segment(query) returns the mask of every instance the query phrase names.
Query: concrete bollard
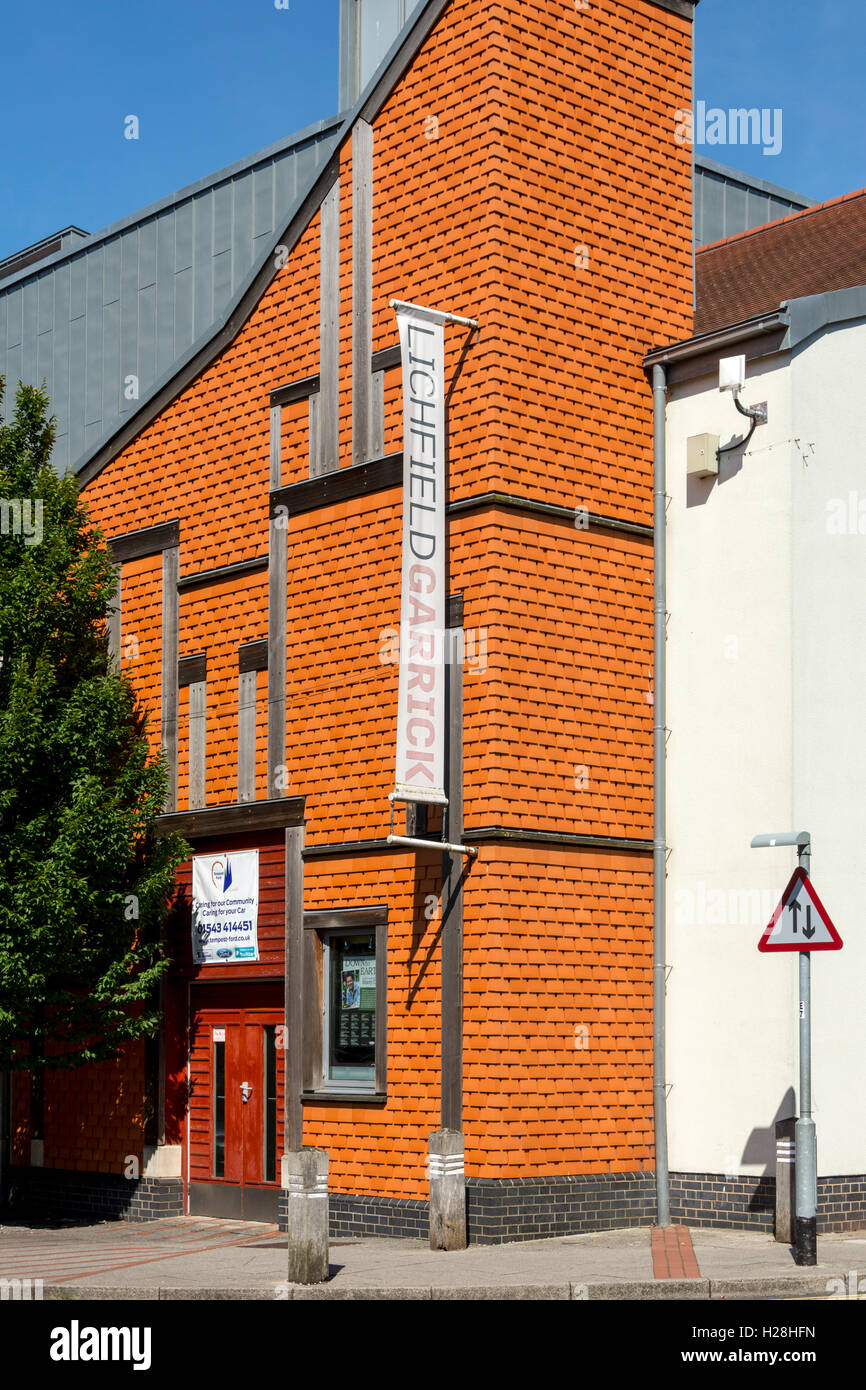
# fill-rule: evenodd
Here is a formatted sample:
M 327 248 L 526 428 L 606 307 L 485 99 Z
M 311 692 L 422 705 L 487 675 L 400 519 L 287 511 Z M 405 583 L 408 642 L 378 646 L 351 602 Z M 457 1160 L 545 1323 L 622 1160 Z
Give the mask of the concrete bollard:
M 795 1132 L 796 1119 L 792 1117 L 776 1122 L 775 1214 L 775 1241 L 787 1244 L 793 1244 L 795 1231 L 794 1225 L 796 1201 Z
M 440 1129 L 429 1135 L 430 1247 L 435 1250 L 461 1250 L 467 1247 L 466 1198 L 464 1159 L 464 1135 L 456 1130 Z
M 287 1193 L 288 1278 L 291 1283 L 312 1284 L 323 1282 L 329 1275 L 328 1244 L 329 1210 L 328 1191 L 328 1153 L 322 1150 L 307 1147 L 283 1155 L 281 1163 L 282 1186 Z

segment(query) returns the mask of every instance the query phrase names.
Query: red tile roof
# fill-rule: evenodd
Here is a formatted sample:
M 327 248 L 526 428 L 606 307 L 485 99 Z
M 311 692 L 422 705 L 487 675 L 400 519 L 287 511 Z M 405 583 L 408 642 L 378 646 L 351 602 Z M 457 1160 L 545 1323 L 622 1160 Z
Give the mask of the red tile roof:
M 696 255 L 696 300 L 695 334 L 706 333 L 776 309 L 784 300 L 866 284 L 866 190 L 862 190 L 804 210 L 777 221 L 700 248 Z

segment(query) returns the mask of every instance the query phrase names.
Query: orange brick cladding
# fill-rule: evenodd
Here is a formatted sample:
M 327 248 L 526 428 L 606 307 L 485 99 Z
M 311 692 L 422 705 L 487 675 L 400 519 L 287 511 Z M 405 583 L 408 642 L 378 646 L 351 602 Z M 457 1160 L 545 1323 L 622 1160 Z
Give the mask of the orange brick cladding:
M 449 403 L 451 500 L 495 492 L 646 526 L 651 520 L 652 402 L 640 361 L 653 344 L 685 338 L 691 330 L 691 153 L 675 143 L 675 112 L 691 103 L 691 23 L 642 0 L 593 0 L 592 6 L 453 0 L 374 120 L 373 350 L 397 341 L 391 295 L 477 317 L 482 334 L 467 351 Z M 628 1172 L 652 1167 L 651 1018 L 652 858 L 629 843 L 652 835 L 652 549 L 648 536 L 496 504 L 457 512 L 451 517 L 450 590 L 464 593 L 466 627 L 486 641 L 486 667 L 465 669 L 465 826 L 622 838 L 624 848 L 484 842 L 465 889 L 465 1119 L 467 1174 L 478 1178 Z M 307 845 L 377 839 L 388 833 L 396 720 L 397 667 L 382 660 L 384 633 L 398 625 L 401 493 L 392 489 L 289 518 L 286 793 L 306 797 Z M 179 518 L 181 577 L 266 554 L 269 489 L 268 391 L 319 371 L 320 214 L 316 212 L 234 339 L 85 487 L 85 503 L 107 537 Z M 438 860 L 361 852 L 306 860 L 306 909 L 388 903 L 388 1101 L 382 1108 L 317 1103 L 306 1107 L 304 1142 L 328 1148 L 333 1191 L 424 1198 L 427 1136 L 440 1123 L 440 924 L 423 907 L 439 891 Z M 236 799 L 237 646 L 267 636 L 267 578 L 259 573 L 180 594 L 180 656 L 207 652 L 208 806 Z M 158 559 L 125 564 L 123 576 L 123 658 L 159 732 L 160 568 Z M 340 467 L 351 464 L 351 139 L 340 152 Z M 125 1118 L 107 1142 L 67 1137 L 55 1162 L 75 1168 L 112 1161 L 131 1143 Z M 283 485 L 308 477 L 306 407 L 283 411 Z M 95 1116 L 117 1087 L 95 1076 L 63 1082 L 78 1107 Z M 385 454 L 403 447 L 398 371 L 386 379 Z M 180 704 L 179 809 L 187 807 L 185 703 Z M 265 733 L 260 709 L 255 786 L 263 798 Z M 456 372 L 465 335 L 447 329 L 449 372 Z

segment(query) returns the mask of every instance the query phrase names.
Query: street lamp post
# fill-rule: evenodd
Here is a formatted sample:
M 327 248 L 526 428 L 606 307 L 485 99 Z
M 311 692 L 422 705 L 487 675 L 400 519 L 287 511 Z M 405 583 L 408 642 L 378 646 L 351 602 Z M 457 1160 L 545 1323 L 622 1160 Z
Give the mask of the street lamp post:
M 795 1225 L 794 1256 L 796 1264 L 814 1266 L 817 1262 L 817 1176 L 816 1131 L 811 1112 L 811 951 L 799 950 L 799 1104 L 795 1130 L 796 1215 Z M 754 836 L 751 842 L 751 848 L 772 847 L 789 845 L 797 847 L 799 865 L 806 874 L 810 874 L 811 858 L 811 838 L 808 831 Z

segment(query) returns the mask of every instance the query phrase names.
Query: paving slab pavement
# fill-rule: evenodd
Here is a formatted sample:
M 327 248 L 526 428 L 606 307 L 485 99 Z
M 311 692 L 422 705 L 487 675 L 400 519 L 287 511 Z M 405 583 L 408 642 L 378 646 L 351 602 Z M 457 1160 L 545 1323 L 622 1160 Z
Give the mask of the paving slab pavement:
M 334 1241 L 330 1250 L 331 1277 L 326 1284 L 308 1290 L 287 1284 L 285 1240 L 274 1227 L 202 1218 L 175 1218 L 137 1225 L 115 1222 L 55 1228 L 19 1225 L 0 1227 L 0 1279 L 42 1279 L 45 1298 L 200 1299 L 461 1299 L 504 1298 L 556 1299 L 822 1297 L 843 1285 L 827 1286 L 830 1279 L 843 1280 L 845 1289 L 866 1287 L 866 1230 L 819 1239 L 819 1265 L 813 1269 L 796 1267 L 790 1249 L 762 1233 L 694 1228 L 690 1231 L 698 1268 L 697 1279 L 654 1279 L 650 1228 L 645 1227 L 491 1246 L 473 1246 L 462 1252 L 433 1252 L 423 1241 L 380 1238 Z

